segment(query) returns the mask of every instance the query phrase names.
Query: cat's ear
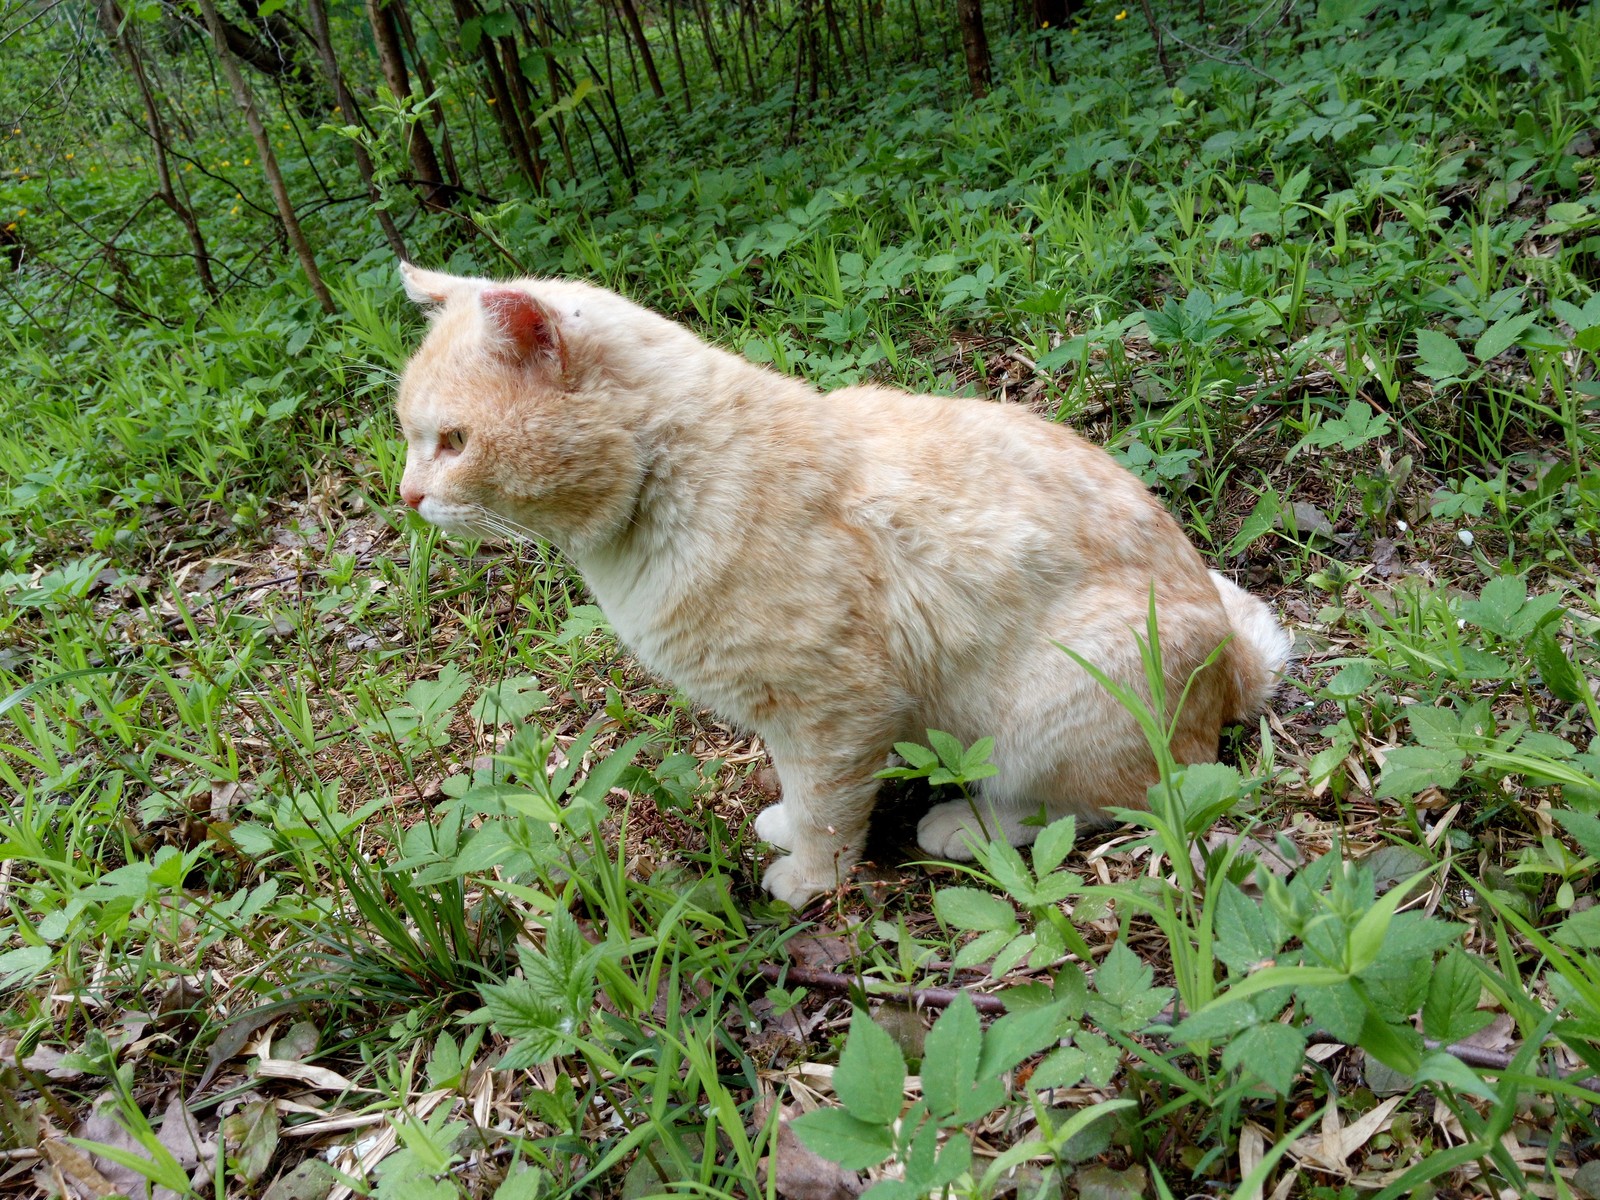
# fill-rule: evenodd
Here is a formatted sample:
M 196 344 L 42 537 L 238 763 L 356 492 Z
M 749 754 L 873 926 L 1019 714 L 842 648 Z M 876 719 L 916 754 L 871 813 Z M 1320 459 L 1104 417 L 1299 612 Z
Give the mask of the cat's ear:
M 512 287 L 488 287 L 480 293 L 479 298 L 493 350 L 507 358 L 525 364 L 544 362 L 565 367 L 565 348 L 555 313 L 527 291 Z
M 476 292 L 481 286 L 479 281 L 420 268 L 406 262 L 400 262 L 400 273 L 407 296 L 415 303 L 426 306 L 441 305 L 449 302 L 452 298 Z

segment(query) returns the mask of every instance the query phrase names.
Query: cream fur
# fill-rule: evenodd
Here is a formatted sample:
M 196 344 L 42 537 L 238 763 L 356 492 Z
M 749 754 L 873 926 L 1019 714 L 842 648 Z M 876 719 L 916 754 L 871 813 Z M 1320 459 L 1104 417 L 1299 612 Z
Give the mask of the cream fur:
M 402 493 L 426 519 L 457 533 L 544 536 L 568 553 L 621 638 L 641 661 L 699 701 L 760 734 L 771 750 L 784 797 L 757 818 L 759 836 L 788 851 L 764 875 L 769 892 L 796 905 L 836 885 L 859 856 L 882 770 L 894 744 L 941 728 L 968 743 L 991 734 L 1000 773 L 982 791 L 990 828 L 1023 845 L 1036 831 L 1020 822 L 1039 808 L 1094 819 L 1105 806 L 1143 807 L 1154 761 L 1133 720 L 1052 642 L 1063 642 L 1122 681 L 1143 679 L 1133 631 L 1142 629 L 1153 584 L 1171 693 L 1224 641 L 1219 663 L 1196 679 L 1173 745 L 1181 762 L 1213 759 L 1222 723 L 1248 717 L 1268 702 L 1291 643 L 1265 605 L 1207 569 L 1170 515 L 1112 458 L 1062 427 L 1006 405 L 858 387 L 825 394 L 705 344 L 687 330 L 606 290 L 563 279 L 493 285 L 404 266 L 407 293 L 437 308 L 431 330 L 406 370 L 396 402 L 409 449 Z M 935 857 L 970 858 L 973 816 L 966 804 L 939 804 L 919 824 L 919 843 Z

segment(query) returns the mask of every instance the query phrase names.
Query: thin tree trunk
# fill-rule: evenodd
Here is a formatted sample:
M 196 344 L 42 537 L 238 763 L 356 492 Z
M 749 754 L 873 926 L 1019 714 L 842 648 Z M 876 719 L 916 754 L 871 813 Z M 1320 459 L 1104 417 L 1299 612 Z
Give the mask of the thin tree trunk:
M 344 120 L 352 124 L 358 123 L 358 110 L 337 62 L 329 28 L 324 0 L 309 0 L 309 16 L 313 40 L 325 74 Z M 396 255 L 403 260 L 408 258 L 406 247 L 392 216 L 384 205 L 382 196 L 374 181 L 373 165 L 365 147 L 358 139 L 351 142 L 359 174 L 366 188 L 376 216 L 386 240 Z
M 670 38 L 676 66 L 680 81 L 686 113 L 693 113 L 693 101 L 679 37 L 678 6 L 677 0 L 666 0 L 668 12 Z
M 158 186 L 158 196 L 183 226 L 190 243 L 197 274 L 206 293 L 214 297 L 219 294 L 211 269 L 209 254 L 198 220 L 191 207 L 181 201 L 175 190 L 167 154 L 166 134 L 154 93 L 145 70 L 136 36 L 127 26 L 114 0 L 102 0 L 102 15 L 115 44 L 123 53 L 140 94 L 156 159 Z
M 537 176 L 521 124 L 517 117 L 514 99 L 495 53 L 494 39 L 484 33 L 478 40 L 477 51 L 489 83 L 492 107 L 503 144 L 526 179 L 532 182 Z M 451 0 L 459 27 L 472 20 L 481 20 L 481 15 L 471 0 Z
M 397 3 L 393 8 L 406 50 L 410 55 L 425 96 L 436 95 L 436 89 L 427 60 L 420 52 L 409 12 L 403 3 Z M 439 148 L 447 178 L 458 189 L 463 188 L 463 180 L 454 151 L 452 139 L 441 103 L 432 106 L 432 120 L 440 138 Z
M 981 0 L 957 0 L 957 19 L 961 35 L 971 95 L 975 98 L 981 98 L 987 94 L 992 84 L 991 56 L 984 28 Z
M 909 0 L 909 5 L 917 48 L 916 59 L 921 62 L 923 56 L 925 43 L 923 29 L 917 0 Z
M 852 74 L 848 65 L 848 57 L 833 0 L 821 0 L 825 22 L 829 31 L 840 66 L 840 70 L 848 77 Z
M 617 0 L 628 30 L 637 46 L 647 77 L 654 95 L 659 99 L 665 99 L 665 92 L 658 73 L 652 53 L 633 0 Z
M 213 0 L 197 0 L 200 10 L 213 39 L 215 51 L 236 101 L 248 125 L 283 224 L 285 234 L 300 260 L 310 286 L 323 310 L 330 315 L 337 311 L 318 269 L 314 255 L 297 219 L 272 147 L 252 95 L 237 63 L 228 47 L 224 27 Z
M 411 92 L 396 20 L 390 8 L 401 0 L 365 0 L 365 7 L 378 51 L 380 65 L 390 92 L 401 102 L 410 100 Z M 419 121 L 407 127 L 407 148 L 414 175 L 423 188 L 422 197 L 424 207 L 432 211 L 442 211 L 449 208 L 449 192 L 445 186 L 433 144 Z
M 814 106 L 820 98 L 820 49 L 816 26 L 815 9 L 815 0 L 805 0 L 804 5 L 803 31 L 808 71 L 808 102 Z
M 553 50 L 552 36 L 547 15 L 544 10 L 542 0 L 534 0 L 532 6 L 537 27 L 530 27 L 524 10 L 519 7 L 518 12 L 530 42 L 538 45 L 544 65 L 552 106 L 563 98 L 563 90 Z M 578 177 L 567 131 L 567 115 L 559 112 L 551 119 L 569 178 L 575 181 Z M 577 114 L 573 114 L 573 120 L 579 120 Z
M 1154 40 L 1157 58 L 1166 86 L 1170 89 L 1176 86 L 1176 77 L 1165 50 L 1162 32 L 1154 16 L 1149 0 L 1140 0 L 1141 8 L 1148 27 Z
M 868 32 L 869 10 L 867 0 L 857 0 L 857 37 L 861 68 L 862 72 L 870 78 L 871 73 L 868 43 Z
M 527 144 L 533 173 L 529 179 L 536 191 L 542 192 L 544 188 L 545 167 L 542 150 L 542 141 L 536 122 L 532 95 L 517 52 L 517 43 L 514 36 L 499 38 L 503 67 L 507 80 L 507 90 L 513 94 L 517 119 L 521 121 L 524 138 Z
M 753 99 L 758 95 L 758 86 L 753 66 L 759 52 L 759 37 L 758 30 L 754 28 L 756 18 L 751 0 L 745 0 L 740 6 L 740 27 L 737 33 L 739 48 L 743 54 L 749 89 L 748 95 Z M 735 63 L 735 80 L 737 81 L 737 63 Z
M 724 57 L 720 50 L 713 20 L 705 0 L 692 0 L 696 15 L 701 27 L 704 45 L 713 68 L 722 86 L 727 87 L 724 68 Z M 737 64 L 734 63 L 734 85 L 737 86 Z

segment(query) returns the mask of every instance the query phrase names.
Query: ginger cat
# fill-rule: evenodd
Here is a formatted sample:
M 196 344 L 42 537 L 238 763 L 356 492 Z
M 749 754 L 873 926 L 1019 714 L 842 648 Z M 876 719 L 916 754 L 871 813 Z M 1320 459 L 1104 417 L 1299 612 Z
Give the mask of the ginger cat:
M 835 887 L 859 855 L 892 744 L 943 729 L 967 743 L 992 735 L 999 774 L 983 782 L 980 805 L 989 830 L 1023 846 L 1037 831 L 1022 821 L 1040 809 L 1092 819 L 1106 806 L 1144 807 L 1154 759 L 1134 720 L 1053 642 L 1068 645 L 1114 678 L 1144 687 L 1134 632 L 1144 628 L 1153 583 L 1171 696 L 1224 641 L 1221 657 L 1194 681 L 1172 748 L 1180 763 L 1214 760 L 1221 726 L 1260 711 L 1290 653 L 1290 640 L 1265 605 L 1206 567 L 1175 521 L 1130 472 L 1072 432 L 1016 407 L 858 386 L 825 393 L 706 344 L 686 329 L 609 291 L 571 280 L 480 281 L 403 266 L 407 294 L 433 310 L 432 328 L 404 372 L 396 403 L 408 450 L 401 497 L 431 523 L 464 536 L 545 537 L 573 561 L 622 640 L 644 663 L 702 703 L 759 734 L 771 750 L 783 797 L 756 818 L 757 835 L 787 852 L 766 870 L 764 888 L 794 906 Z M 919 823 L 918 842 L 936 858 L 971 858 L 968 839 L 981 836 L 967 802 L 937 804 Z

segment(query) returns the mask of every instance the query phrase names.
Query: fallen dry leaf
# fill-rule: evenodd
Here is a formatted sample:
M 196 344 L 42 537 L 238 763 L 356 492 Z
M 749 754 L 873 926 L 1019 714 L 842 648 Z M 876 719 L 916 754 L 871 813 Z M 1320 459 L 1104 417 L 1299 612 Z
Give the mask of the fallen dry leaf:
M 772 1171 L 772 1184 L 778 1195 L 788 1200 L 851 1200 L 862 1193 L 864 1185 L 859 1175 L 822 1158 L 799 1141 L 786 1117 L 781 1117 L 773 1153 L 769 1156 L 767 1170 Z
M 345 1092 L 370 1089 L 359 1088 L 342 1075 L 330 1069 L 286 1059 L 264 1058 L 257 1062 L 256 1071 L 257 1077 L 289 1079 L 304 1083 L 316 1090 Z

